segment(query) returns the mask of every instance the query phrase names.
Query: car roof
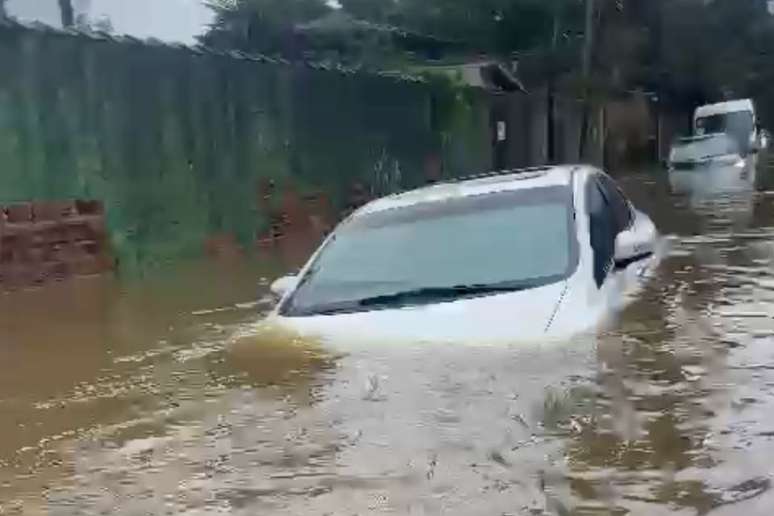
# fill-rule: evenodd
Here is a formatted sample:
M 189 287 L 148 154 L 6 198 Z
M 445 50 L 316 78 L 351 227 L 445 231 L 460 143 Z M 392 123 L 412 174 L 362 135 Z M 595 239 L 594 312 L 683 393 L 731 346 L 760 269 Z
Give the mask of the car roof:
M 696 109 L 695 117 L 697 118 L 733 112 L 746 111 L 754 112 L 754 105 L 751 99 L 740 99 L 742 100 L 737 100 L 718 103 L 701 106 Z
M 554 186 L 568 186 L 572 184 L 573 173 L 581 167 L 573 165 L 534 168 L 510 171 L 494 172 L 477 176 L 450 181 L 400 193 L 372 201 L 356 212 L 355 217 L 391 209 L 402 208 L 422 203 L 435 202 L 440 202 L 448 200 L 507 191 L 512 191 Z

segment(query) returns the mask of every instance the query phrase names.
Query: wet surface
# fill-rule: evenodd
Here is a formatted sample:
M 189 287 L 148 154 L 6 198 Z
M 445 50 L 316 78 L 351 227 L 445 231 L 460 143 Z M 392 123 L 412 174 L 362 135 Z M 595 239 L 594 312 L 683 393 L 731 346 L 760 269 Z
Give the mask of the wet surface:
M 648 286 L 608 331 L 567 342 L 502 347 L 397 345 L 341 352 L 313 343 L 256 335 L 254 323 L 271 303 L 258 286 L 261 278 L 277 277 L 283 267 L 240 257 L 226 263 L 191 264 L 141 279 L 89 278 L 0 297 L 0 514 L 324 514 L 335 515 L 372 514 L 771 514 L 774 441 L 774 197 L 768 170 L 758 176 L 758 191 L 672 195 L 664 171 L 634 174 L 621 178 L 625 190 L 653 217 L 669 241 L 669 254 Z

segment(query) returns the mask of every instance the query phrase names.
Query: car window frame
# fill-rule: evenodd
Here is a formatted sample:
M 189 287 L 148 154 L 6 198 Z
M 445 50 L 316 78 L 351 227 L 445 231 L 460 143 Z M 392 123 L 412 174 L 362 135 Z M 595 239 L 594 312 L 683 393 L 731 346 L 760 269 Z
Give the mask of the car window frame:
M 598 288 L 602 288 L 611 271 L 614 270 L 615 256 L 615 242 L 619 234 L 628 228 L 622 227 L 619 219 L 610 200 L 611 194 L 607 193 L 601 177 L 607 177 L 601 172 L 594 172 L 587 179 L 585 187 L 585 210 L 589 226 L 589 242 L 592 252 L 592 271 L 594 280 Z M 609 230 L 609 235 L 602 235 L 597 232 L 604 220 L 594 219 L 599 216 L 592 208 L 597 209 L 591 205 L 594 194 L 598 197 L 602 205 L 602 209 L 609 221 L 609 227 L 602 229 Z M 627 198 L 618 190 L 620 199 L 626 202 L 626 206 L 630 215 L 629 228 L 633 223 L 633 213 Z M 608 179 L 615 186 L 613 179 Z M 600 255 L 604 252 L 605 256 Z
M 616 222 L 617 228 L 616 236 L 622 232 L 632 228 L 635 218 L 633 208 L 631 203 L 618 184 L 609 176 L 603 173 L 598 173 L 593 177 L 598 183 L 603 196 L 605 196 L 612 211 Z M 619 220 L 619 214 L 616 209 L 614 198 L 618 200 L 619 206 L 625 210 L 624 220 Z

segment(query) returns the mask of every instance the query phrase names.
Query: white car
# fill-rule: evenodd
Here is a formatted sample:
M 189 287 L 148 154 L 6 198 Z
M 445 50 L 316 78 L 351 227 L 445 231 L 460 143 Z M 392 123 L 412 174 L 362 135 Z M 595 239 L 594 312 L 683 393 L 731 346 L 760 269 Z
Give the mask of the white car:
M 569 336 L 594 328 L 621 305 L 628 290 L 642 282 L 642 273 L 652 262 L 658 234 L 650 218 L 633 207 L 611 178 L 599 170 L 585 166 L 561 166 L 494 174 L 440 184 L 383 198 L 367 204 L 339 225 L 296 277 L 279 278 L 271 287 L 281 300 L 263 323 L 301 336 L 355 342 L 371 341 L 498 342 Z
M 724 133 L 714 133 L 702 135 L 678 138 L 673 144 L 670 150 L 669 163 L 670 169 L 685 170 L 692 170 L 704 167 L 721 166 L 733 166 L 740 169 L 745 167 L 746 163 L 738 144 L 733 138 Z
M 698 197 L 715 194 L 748 191 L 752 191 L 755 187 L 757 160 L 756 155 L 743 156 L 736 141 L 731 137 L 723 133 L 718 133 L 677 139 L 671 148 L 669 162 L 669 181 L 674 193 L 687 194 Z

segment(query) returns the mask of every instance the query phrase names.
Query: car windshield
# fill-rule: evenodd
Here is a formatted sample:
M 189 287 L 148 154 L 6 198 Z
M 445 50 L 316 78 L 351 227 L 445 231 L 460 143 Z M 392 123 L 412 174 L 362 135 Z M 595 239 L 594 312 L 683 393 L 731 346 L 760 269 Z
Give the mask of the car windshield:
M 724 135 L 714 136 L 695 140 L 684 140 L 679 142 L 673 146 L 670 158 L 672 162 L 692 162 L 719 156 L 738 153 L 738 148 L 735 142 L 730 138 Z
M 409 304 L 420 304 L 536 287 L 559 281 L 569 276 L 577 265 L 577 249 L 570 187 L 548 187 L 498 193 L 423 204 L 361 216 L 342 226 L 328 243 L 283 308 L 283 313 L 288 316 L 363 310 Z

